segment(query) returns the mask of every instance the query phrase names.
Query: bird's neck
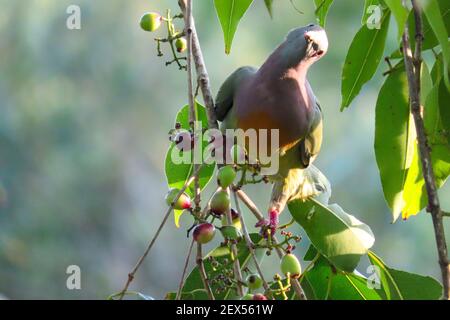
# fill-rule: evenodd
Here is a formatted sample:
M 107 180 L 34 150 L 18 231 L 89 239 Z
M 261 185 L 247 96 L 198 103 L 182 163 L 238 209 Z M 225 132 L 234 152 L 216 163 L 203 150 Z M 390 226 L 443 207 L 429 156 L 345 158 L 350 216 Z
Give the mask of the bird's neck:
M 295 79 L 302 84 L 306 83 L 307 73 L 311 64 L 312 63 L 303 59 L 304 55 L 300 54 L 298 49 L 294 51 L 293 46 L 286 45 L 286 42 L 280 45 L 269 57 L 263 65 L 261 66 L 260 71 L 267 79 L 280 80 L 287 78 L 291 79 Z

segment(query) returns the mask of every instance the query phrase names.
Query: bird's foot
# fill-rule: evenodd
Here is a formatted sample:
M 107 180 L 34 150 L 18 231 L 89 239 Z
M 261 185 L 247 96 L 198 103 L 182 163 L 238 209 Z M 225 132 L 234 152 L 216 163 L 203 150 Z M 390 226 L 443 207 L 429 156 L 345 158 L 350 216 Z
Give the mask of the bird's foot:
M 256 227 L 261 227 L 260 234 L 266 238 L 269 236 L 269 231 L 270 229 L 270 234 L 272 237 L 275 233 L 278 227 L 279 221 L 278 217 L 280 213 L 276 210 L 271 210 L 269 213 L 269 219 L 264 219 L 258 222 L 255 226 Z

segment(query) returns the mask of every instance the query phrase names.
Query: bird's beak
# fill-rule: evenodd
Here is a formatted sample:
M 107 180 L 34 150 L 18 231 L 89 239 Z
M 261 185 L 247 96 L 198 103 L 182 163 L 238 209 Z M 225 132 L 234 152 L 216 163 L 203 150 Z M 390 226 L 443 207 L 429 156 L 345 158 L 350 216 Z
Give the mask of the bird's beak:
M 313 51 L 311 55 L 313 57 L 320 57 L 324 55 L 327 51 L 328 47 L 328 41 L 326 33 L 321 27 L 319 30 L 313 30 L 307 31 L 304 35 L 305 39 L 311 46 Z

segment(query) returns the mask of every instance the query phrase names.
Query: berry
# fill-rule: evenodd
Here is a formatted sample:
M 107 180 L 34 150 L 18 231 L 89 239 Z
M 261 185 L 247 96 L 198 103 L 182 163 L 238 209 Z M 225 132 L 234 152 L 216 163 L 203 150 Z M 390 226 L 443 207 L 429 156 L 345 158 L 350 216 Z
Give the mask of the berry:
M 179 210 L 187 209 L 191 207 L 191 200 L 189 196 L 185 193 L 183 193 L 174 204 L 173 207 L 174 209 Z M 167 194 L 165 198 L 167 204 L 169 207 L 173 203 L 175 198 L 180 191 L 180 190 L 175 188 L 170 190 Z
M 227 192 L 223 190 L 218 190 L 213 196 L 210 203 L 210 208 L 212 212 L 216 215 L 220 216 L 224 214 L 229 210 L 230 204 L 230 200 Z
M 231 211 L 232 221 L 232 225 L 238 229 L 239 230 L 243 229 L 242 228 L 240 218 L 240 216 L 238 212 L 232 208 Z M 223 214 L 221 221 L 223 226 L 229 225 L 228 224 L 227 216 Z
M 232 166 L 224 166 L 219 169 L 217 176 L 217 180 L 219 185 L 224 189 L 231 185 L 233 183 L 236 176 L 236 172 L 233 168 Z
M 177 50 L 178 53 L 184 52 L 187 48 L 187 40 L 185 38 L 181 37 L 182 38 L 177 38 L 175 42 L 175 46 Z
M 220 230 L 222 234 L 225 239 L 236 240 L 238 240 L 242 236 L 240 232 L 236 227 L 232 226 L 223 226 Z
M 266 296 L 262 294 L 256 294 L 253 296 L 253 300 L 268 300 Z
M 280 263 L 280 267 L 283 274 L 287 275 L 289 273 L 291 278 L 298 278 L 301 274 L 301 265 L 299 261 L 296 256 L 290 253 L 283 256 L 283 257 Z
M 240 299 L 243 300 L 253 300 L 254 295 L 249 293 L 245 295 Z
M 201 244 L 205 244 L 209 242 L 214 238 L 215 232 L 215 228 L 213 224 L 209 223 L 202 223 L 195 227 L 194 231 L 193 232 L 193 237 L 195 241 Z
M 255 290 L 259 289 L 262 285 L 262 280 L 258 274 L 251 274 L 247 277 L 246 282 L 247 280 L 247 285 L 249 288 L 250 289 Z
M 156 30 L 160 27 L 162 20 L 162 18 L 160 14 L 153 12 L 149 12 L 147 13 L 146 13 L 142 16 L 140 21 L 140 25 L 143 30 L 151 32 Z

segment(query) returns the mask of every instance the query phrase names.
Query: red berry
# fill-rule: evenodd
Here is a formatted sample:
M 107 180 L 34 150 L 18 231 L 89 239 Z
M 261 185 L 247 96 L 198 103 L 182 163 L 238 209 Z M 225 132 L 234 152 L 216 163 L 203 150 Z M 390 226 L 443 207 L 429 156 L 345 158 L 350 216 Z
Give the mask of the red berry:
M 191 206 L 191 200 L 189 196 L 185 193 L 181 194 L 177 201 L 174 202 L 175 198 L 181 190 L 174 188 L 169 191 L 166 196 L 166 202 L 168 206 L 172 205 L 173 202 L 173 208 L 177 210 L 181 210 L 190 208 Z
M 209 223 L 202 223 L 195 227 L 194 231 L 193 232 L 193 237 L 196 242 L 203 244 L 205 244 L 209 242 L 214 238 L 215 232 L 215 228 L 213 224 Z
M 262 294 L 254 294 L 253 296 L 253 300 L 268 300 L 266 296 Z

